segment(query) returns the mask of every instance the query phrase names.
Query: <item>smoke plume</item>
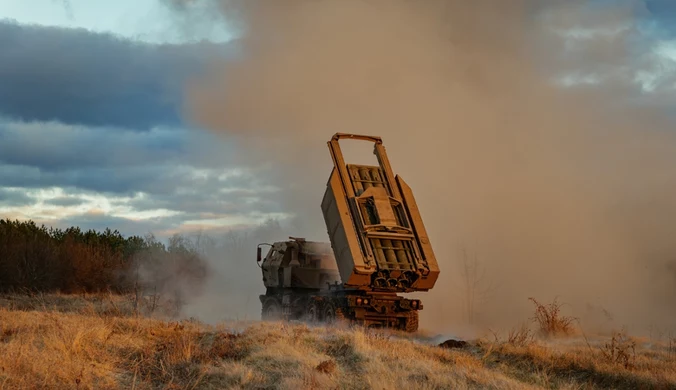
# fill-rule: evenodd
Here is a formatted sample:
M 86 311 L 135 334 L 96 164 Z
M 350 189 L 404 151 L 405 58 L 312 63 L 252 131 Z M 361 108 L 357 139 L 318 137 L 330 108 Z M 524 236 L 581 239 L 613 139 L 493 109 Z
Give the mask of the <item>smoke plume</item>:
M 287 1 L 220 1 L 222 18 L 240 31 L 240 37 L 231 43 L 240 53 L 236 58 L 215 63 L 186 87 L 186 115 L 195 124 L 213 130 L 241 146 L 241 161 L 271 166 L 268 181 L 281 187 L 284 205 L 298 216 L 298 230 L 288 233 L 327 240 L 319 205 L 332 164 L 325 143 L 335 131 L 382 135 L 394 169 L 412 186 L 441 266 L 441 276 L 434 290 L 420 295 L 425 305 L 421 320 L 424 327 L 441 331 L 464 322 L 461 247 L 467 248 L 481 263 L 492 287 L 475 305 L 475 325 L 513 325 L 531 315 L 530 295 L 544 302 L 556 297 L 569 304 L 573 314 L 591 323 L 588 307 L 612 313 L 614 324 L 636 329 L 651 325 L 674 325 L 676 238 L 676 133 L 664 107 L 673 107 L 674 64 L 655 53 L 656 43 L 639 27 L 647 11 L 641 1 L 626 1 L 598 8 L 585 1 L 428 0 L 419 2 L 401 0 Z

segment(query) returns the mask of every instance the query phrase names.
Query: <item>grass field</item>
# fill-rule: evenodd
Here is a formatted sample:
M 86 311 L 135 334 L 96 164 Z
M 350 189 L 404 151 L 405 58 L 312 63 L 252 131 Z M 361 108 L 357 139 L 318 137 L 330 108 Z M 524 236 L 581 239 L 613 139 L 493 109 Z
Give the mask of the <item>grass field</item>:
M 135 315 L 132 298 L 108 295 L 68 296 L 56 295 L 0 295 L 0 388 L 105 389 L 452 389 L 479 388 L 506 389 L 554 388 L 569 389 L 604 388 L 676 388 L 676 340 L 665 336 L 658 340 L 631 338 L 620 333 L 606 337 L 576 334 L 546 339 L 526 328 L 506 330 L 504 337 L 491 335 L 468 343 L 460 348 L 443 348 L 429 335 L 410 335 L 342 328 L 309 328 L 302 324 L 242 322 L 209 326 L 193 320 L 174 322 Z

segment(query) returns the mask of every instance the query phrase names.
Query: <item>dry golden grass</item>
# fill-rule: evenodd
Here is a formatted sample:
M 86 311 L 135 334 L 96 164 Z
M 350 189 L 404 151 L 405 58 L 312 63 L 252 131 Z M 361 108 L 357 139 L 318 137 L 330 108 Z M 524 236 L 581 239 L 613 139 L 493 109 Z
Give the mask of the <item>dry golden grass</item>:
M 377 333 L 358 329 L 310 328 L 302 324 L 260 323 L 231 323 L 209 326 L 193 321 L 171 322 L 135 316 L 127 298 L 106 296 L 76 297 L 50 295 L 37 297 L 7 296 L 0 298 L 0 388 L 105 389 L 421 389 L 456 389 L 477 388 L 502 389 L 557 388 L 568 389 L 591 388 L 672 388 L 676 385 L 676 356 L 669 341 L 650 345 L 635 339 L 635 352 L 629 365 L 615 357 L 624 347 L 625 339 L 608 340 L 558 339 L 535 340 L 522 328 L 515 330 L 505 341 L 484 339 L 471 342 L 465 349 L 446 349 L 426 343 L 422 337 L 395 333 Z

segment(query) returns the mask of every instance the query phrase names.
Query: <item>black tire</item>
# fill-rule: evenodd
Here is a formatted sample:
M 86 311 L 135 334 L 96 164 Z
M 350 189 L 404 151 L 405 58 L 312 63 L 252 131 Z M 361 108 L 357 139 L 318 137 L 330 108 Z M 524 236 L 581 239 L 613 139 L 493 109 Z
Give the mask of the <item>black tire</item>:
M 309 302 L 308 303 L 304 314 L 305 320 L 306 322 L 310 324 L 316 324 L 319 322 L 320 314 L 318 303 L 313 300 Z
M 345 321 L 345 316 L 344 312 L 342 308 L 333 303 L 329 302 L 324 307 L 322 311 L 322 320 L 327 324 L 334 324 L 339 323 Z
M 336 318 L 335 311 L 335 306 L 332 302 L 327 302 L 324 306 L 322 312 L 322 321 L 326 323 L 327 324 L 332 324 L 334 323 Z
M 263 321 L 278 321 L 282 319 L 282 308 L 280 302 L 275 298 L 268 298 L 263 304 L 261 317 Z

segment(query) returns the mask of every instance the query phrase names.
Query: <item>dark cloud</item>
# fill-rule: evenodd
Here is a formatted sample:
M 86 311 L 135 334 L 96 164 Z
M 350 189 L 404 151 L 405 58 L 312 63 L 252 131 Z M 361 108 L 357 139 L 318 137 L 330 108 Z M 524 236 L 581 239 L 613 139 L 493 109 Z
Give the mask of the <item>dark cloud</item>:
M 97 126 L 108 125 L 141 129 L 147 129 L 160 124 L 176 125 L 180 123 L 181 89 L 184 81 L 208 61 L 208 55 L 222 55 L 224 50 L 216 49 L 204 50 L 208 43 L 187 45 L 154 45 L 121 39 L 113 35 L 90 32 L 86 30 L 21 25 L 0 20 L 0 113 L 24 120 L 56 121 Z
M 0 188 L 0 207 L 16 207 L 28 205 L 35 203 L 35 199 L 20 189 Z
M 219 176 L 239 167 L 232 162 L 231 152 L 236 147 L 220 140 L 215 135 L 194 130 L 168 129 L 156 129 L 146 132 L 137 132 L 115 129 L 65 125 L 57 122 L 13 122 L 0 120 L 0 183 L 6 186 L 37 188 L 56 186 L 114 194 L 131 194 L 138 192 L 168 195 L 181 188 L 204 188 L 209 185 L 209 191 L 218 191 L 223 183 Z M 239 187 L 250 183 L 250 178 L 231 176 L 234 185 Z
M 181 157 L 188 135 L 185 131 L 157 130 L 142 133 L 112 128 L 94 128 L 66 125 L 56 122 L 18 122 L 0 121 L 0 161 L 6 164 L 30 166 L 39 168 L 43 171 L 62 171 L 81 167 L 96 168 L 115 167 L 120 168 L 145 164 L 159 161 L 168 162 L 177 162 Z
M 188 221 L 194 228 L 204 220 L 235 221 L 241 223 L 262 218 L 265 213 L 280 213 L 279 205 L 269 193 L 277 190 L 264 181 L 263 168 L 250 165 L 244 167 L 234 164 L 232 155 L 236 152 L 236 144 L 226 142 L 213 134 L 196 130 L 157 128 L 143 132 L 107 127 L 91 127 L 53 122 L 18 122 L 0 119 L 0 183 L 12 189 L 3 189 L 0 205 L 11 207 L 30 205 L 70 206 L 81 205 L 95 209 L 103 206 L 87 197 L 104 195 L 115 210 L 107 214 L 87 213 L 49 222 L 61 227 L 73 225 L 97 229 L 113 227 L 130 234 L 178 230 Z M 127 209 L 124 215 L 160 209 L 170 211 L 174 215 L 162 218 L 133 220 L 114 216 Z M 60 187 L 66 196 L 38 199 L 20 195 L 26 191 Z
M 676 3 L 672 0 L 645 0 L 646 8 L 651 12 L 651 19 L 659 23 L 660 27 L 664 28 L 667 33 L 671 35 L 676 35 L 676 13 Z
M 75 206 L 83 204 L 87 201 L 86 200 L 78 197 L 66 196 L 62 196 L 64 197 L 59 197 L 45 200 L 44 203 L 49 205 L 69 207 L 67 206 Z

